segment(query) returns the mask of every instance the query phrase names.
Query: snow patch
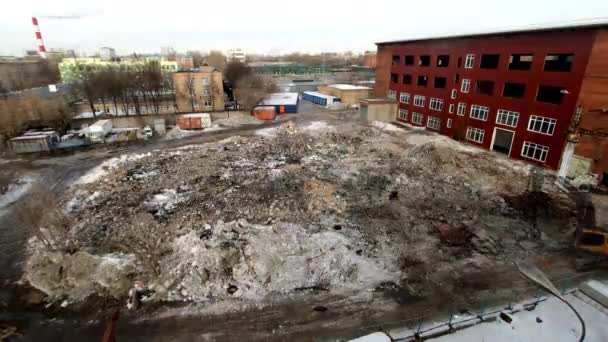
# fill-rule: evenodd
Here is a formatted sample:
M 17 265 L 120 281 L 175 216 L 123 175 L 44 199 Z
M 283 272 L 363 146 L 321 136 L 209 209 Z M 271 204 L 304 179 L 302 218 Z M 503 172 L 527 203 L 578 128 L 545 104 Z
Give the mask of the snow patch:
M 157 216 L 162 216 L 171 211 L 180 203 L 185 202 L 188 198 L 188 193 L 180 193 L 173 189 L 164 189 L 161 193 L 155 194 L 150 198 L 144 202 L 144 206 L 149 212 L 153 212 Z
M 274 137 L 277 135 L 278 131 L 278 127 L 270 127 L 272 128 L 267 128 L 256 130 L 255 133 L 256 135 L 268 137 Z
M 18 179 L 15 183 L 9 185 L 6 192 L 0 195 L 0 208 L 3 208 L 13 203 L 18 200 L 31 188 L 33 183 L 35 179 L 31 177 L 27 176 Z
M 302 129 L 307 130 L 322 130 L 333 129 L 327 122 L 323 121 L 314 121 L 307 125 L 302 127 Z
M 383 122 L 379 121 L 373 121 L 371 124 L 371 125 L 380 129 L 384 131 L 395 131 L 404 132 L 404 130 L 390 123 Z
M 147 157 L 152 156 L 152 153 L 148 153 L 140 154 L 128 154 L 106 160 L 82 176 L 74 182 L 74 185 L 78 185 L 89 184 L 97 181 L 101 179 L 106 175 L 112 170 L 125 163 L 131 161 L 135 161 Z

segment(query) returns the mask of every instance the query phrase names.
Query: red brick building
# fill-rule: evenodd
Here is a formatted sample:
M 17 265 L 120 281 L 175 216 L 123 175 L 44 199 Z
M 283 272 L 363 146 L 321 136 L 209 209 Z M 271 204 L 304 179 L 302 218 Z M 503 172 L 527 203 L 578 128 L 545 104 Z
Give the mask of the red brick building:
M 608 22 L 575 26 L 399 41 L 377 43 L 376 97 L 392 97 L 400 102 L 396 120 L 420 126 L 469 143 L 552 169 L 558 169 L 567 140 L 572 117 L 577 111 L 583 114 L 582 127 L 605 130 L 607 112 L 599 114 L 594 111 L 597 107 L 608 107 Z M 596 142 L 592 153 L 583 144 L 588 138 L 581 138 L 581 144 L 577 145 L 574 154 L 593 154 L 589 172 L 602 173 L 608 169 L 608 147 L 605 143 L 598 154 Z M 603 120 L 591 117 L 602 116 Z

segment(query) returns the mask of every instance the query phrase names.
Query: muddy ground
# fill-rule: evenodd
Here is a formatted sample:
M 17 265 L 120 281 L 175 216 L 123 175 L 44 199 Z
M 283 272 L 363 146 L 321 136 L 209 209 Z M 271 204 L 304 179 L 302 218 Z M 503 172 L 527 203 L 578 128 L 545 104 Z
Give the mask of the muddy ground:
M 571 248 L 575 206 L 569 196 L 554 186 L 552 176 L 529 167 L 424 131 L 338 120 L 345 118 L 341 115 L 258 130 L 256 135 L 237 136 L 206 144 L 151 150 L 110 159 L 74 181 L 51 211 L 57 215 L 31 243 L 24 281 L 44 292 L 39 302 L 52 304 L 49 309 L 59 316 L 74 312 L 93 321 L 72 333 L 92 335 L 99 331 L 99 319 L 124 306 L 128 291 L 136 281 L 145 285 L 147 299 L 137 311 L 125 312 L 119 332 L 133 340 L 147 335 L 134 327 L 145 326 L 150 334 L 173 338 L 237 339 L 245 335 L 253 339 L 310 339 L 314 336 L 350 336 L 440 310 L 505 300 L 530 290 L 511 265 L 514 260 L 526 258 L 538 261 L 562 282 L 588 273 L 575 273 L 575 257 Z M 175 315 L 193 318 L 175 320 Z M 89 309 L 92 303 L 101 311 Z

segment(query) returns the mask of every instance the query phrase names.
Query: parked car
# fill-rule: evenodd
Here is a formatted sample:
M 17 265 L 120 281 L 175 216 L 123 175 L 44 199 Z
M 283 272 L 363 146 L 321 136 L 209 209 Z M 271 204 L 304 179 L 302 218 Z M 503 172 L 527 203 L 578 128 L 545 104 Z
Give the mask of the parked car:
M 143 130 L 145 139 L 146 138 L 149 138 L 153 136 L 153 131 L 150 126 L 145 126 Z

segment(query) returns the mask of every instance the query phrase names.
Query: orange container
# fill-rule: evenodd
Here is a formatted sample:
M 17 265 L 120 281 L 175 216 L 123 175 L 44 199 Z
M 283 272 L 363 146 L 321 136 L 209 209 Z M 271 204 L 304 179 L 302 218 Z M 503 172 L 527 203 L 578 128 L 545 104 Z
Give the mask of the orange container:
M 201 118 L 199 117 L 191 117 L 190 120 L 190 128 L 193 129 L 201 129 L 203 128 L 201 122 Z
M 263 107 L 258 107 L 254 108 L 254 115 L 257 119 L 262 120 L 275 120 L 276 116 L 276 111 L 274 106 L 261 106 Z
M 178 118 L 178 125 L 180 129 L 191 129 L 190 118 L 185 116 L 181 116 L 179 117 Z

